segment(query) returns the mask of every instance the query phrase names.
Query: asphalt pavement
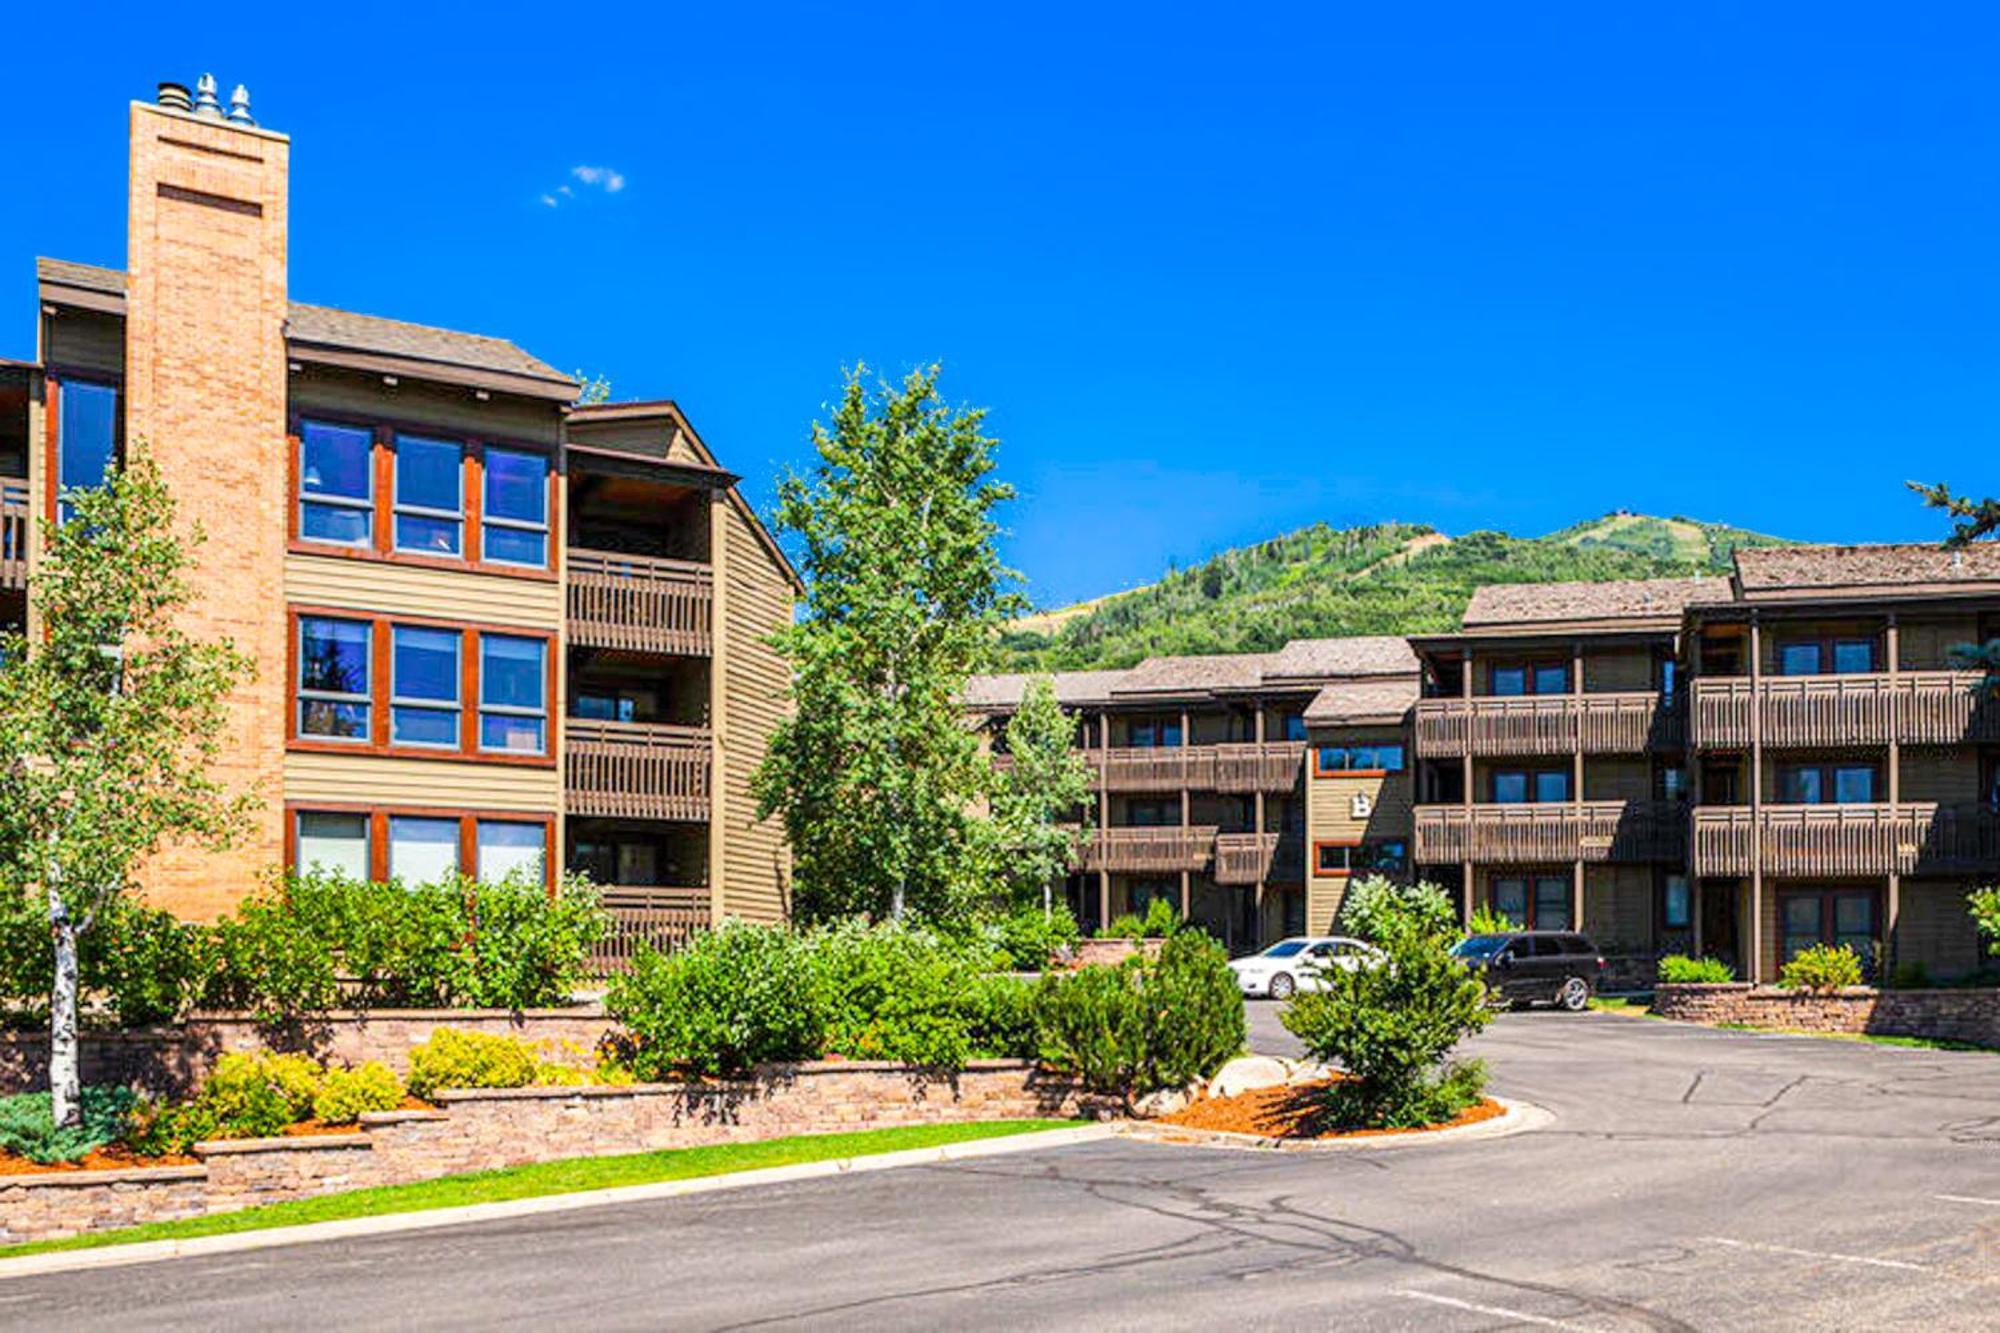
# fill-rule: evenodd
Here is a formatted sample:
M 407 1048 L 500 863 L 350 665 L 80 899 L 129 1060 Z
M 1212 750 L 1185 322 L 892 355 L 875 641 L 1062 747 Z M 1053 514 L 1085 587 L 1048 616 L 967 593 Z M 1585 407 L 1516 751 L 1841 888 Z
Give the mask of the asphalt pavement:
M 2000 1057 L 1715 1031 L 1619 1015 L 1505 1014 L 1475 1044 L 1501 1093 L 1551 1110 L 1548 1127 L 1507 1138 L 1316 1155 L 1170 1146 L 1115 1140 L 1042 1152 L 420 1232 L 0 1282 L 0 1324 L 79 1329 L 338 1328 L 901 1328 L 1781 1329 L 1996 1328 L 2000 1319 Z M 1253 1046 L 1286 1054 L 1274 1005 L 1252 1005 Z

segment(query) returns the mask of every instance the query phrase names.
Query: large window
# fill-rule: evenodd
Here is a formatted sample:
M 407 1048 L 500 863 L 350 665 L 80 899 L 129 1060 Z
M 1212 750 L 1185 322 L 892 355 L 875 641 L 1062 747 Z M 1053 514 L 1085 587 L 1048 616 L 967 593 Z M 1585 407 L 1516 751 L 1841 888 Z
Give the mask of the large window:
M 1779 891 L 1781 961 L 1789 961 L 1806 949 L 1819 944 L 1849 947 L 1872 969 L 1878 932 L 1876 893 L 1868 889 L 1809 889 Z
M 352 880 L 367 881 L 372 877 L 370 821 L 366 814 L 302 812 L 296 816 L 296 867 L 303 872 L 316 871 L 339 875 Z
M 465 757 L 546 759 L 551 754 L 549 683 L 551 668 L 548 638 L 446 625 L 415 625 L 307 612 L 298 618 L 297 739 L 312 742 L 375 743 L 393 750 L 427 751 Z M 379 670 L 373 660 L 377 644 L 384 664 Z
M 1661 925 L 1666 930 L 1680 930 L 1690 928 L 1692 919 L 1692 902 L 1689 878 L 1684 874 L 1667 874 L 1662 878 Z
M 1409 862 L 1407 842 L 1399 839 L 1381 839 L 1356 842 L 1320 841 L 1314 844 L 1314 873 L 1321 877 L 1377 874 L 1394 876 L 1406 873 Z
M 1875 640 L 1865 637 L 1830 637 L 1826 638 L 1781 642 L 1777 651 L 1777 670 L 1782 675 L 1848 674 L 1877 671 Z
M 515 875 L 525 879 L 537 879 L 543 877 L 546 836 L 544 826 L 538 823 L 497 820 L 478 820 L 476 828 L 476 876 L 481 882 L 490 883 Z
M 1877 781 L 1876 769 L 1871 764 L 1820 763 L 1784 765 L 1777 770 L 1777 802 L 1783 804 L 1867 804 L 1876 801 Z
M 458 442 L 398 434 L 395 447 L 395 547 L 398 551 L 439 556 L 457 556 L 461 551 L 464 513 L 463 448 Z
M 307 616 L 299 621 L 298 731 L 301 736 L 340 741 L 365 742 L 370 738 L 371 708 L 371 626 L 366 622 Z
M 368 429 L 306 420 L 300 426 L 300 534 L 308 540 L 363 547 L 372 544 L 374 497 L 373 435 Z
M 1137 718 L 1130 723 L 1130 745 L 1136 748 L 1172 748 L 1181 746 L 1183 734 L 1179 721 L 1175 719 L 1155 718 Z
M 392 816 L 388 821 L 388 875 L 390 879 L 413 885 L 438 883 L 459 871 L 460 822 L 457 818 L 436 817 Z
M 1568 930 L 1572 928 L 1571 911 L 1571 880 L 1566 876 L 1556 875 L 1501 876 L 1492 880 L 1490 899 L 1492 910 L 1523 928 L 1541 930 Z
M 462 635 L 459 631 L 427 627 L 397 626 L 393 628 L 392 690 L 390 711 L 392 743 L 400 744 L 458 749 L 460 742 L 460 659 Z
M 1489 679 L 1490 695 L 1501 696 L 1563 694 L 1569 692 L 1569 664 L 1554 662 L 1496 663 L 1490 668 Z
M 116 461 L 119 429 L 119 392 L 114 386 L 79 380 L 63 380 L 57 388 L 59 429 L 57 479 L 59 491 L 102 485 Z M 67 502 L 58 503 L 58 521 L 67 521 L 71 514 Z
M 1492 801 L 1501 804 L 1534 803 L 1561 803 L 1571 800 L 1571 771 L 1567 768 L 1543 768 L 1539 769 L 1507 769 L 1495 771 L 1492 776 Z
M 1315 747 L 1315 775 L 1325 776 L 1343 773 L 1389 773 L 1402 771 L 1405 766 L 1405 750 L 1401 744 L 1384 743 L 1342 746 L 1326 745 Z
M 546 567 L 549 530 L 549 461 L 544 455 L 491 447 L 484 456 L 484 491 L 481 522 L 483 556 L 486 560 L 538 568 Z
M 480 749 L 519 754 L 540 754 L 546 752 L 547 700 L 546 640 L 490 634 L 481 637 L 480 706 Z

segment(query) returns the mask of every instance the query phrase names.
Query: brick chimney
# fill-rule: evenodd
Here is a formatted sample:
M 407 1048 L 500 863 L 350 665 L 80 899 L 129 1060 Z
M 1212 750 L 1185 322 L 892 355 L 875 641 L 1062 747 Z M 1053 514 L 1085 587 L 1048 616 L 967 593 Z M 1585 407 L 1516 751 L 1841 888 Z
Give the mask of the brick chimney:
M 182 521 L 203 526 L 188 627 L 199 637 L 228 637 L 256 662 L 257 677 L 233 699 L 219 778 L 233 790 L 259 785 L 265 803 L 252 829 L 223 856 L 181 848 L 167 849 L 144 875 L 149 898 L 187 917 L 209 917 L 229 908 L 283 855 L 282 770 L 286 729 L 287 630 L 282 582 L 287 532 L 287 204 L 289 140 L 250 121 L 247 91 L 237 88 L 234 111 L 222 112 L 212 77 L 204 77 L 192 104 L 183 86 L 162 85 L 160 103 L 134 102 L 131 109 L 125 368 L 125 438 L 148 445 L 177 501 Z

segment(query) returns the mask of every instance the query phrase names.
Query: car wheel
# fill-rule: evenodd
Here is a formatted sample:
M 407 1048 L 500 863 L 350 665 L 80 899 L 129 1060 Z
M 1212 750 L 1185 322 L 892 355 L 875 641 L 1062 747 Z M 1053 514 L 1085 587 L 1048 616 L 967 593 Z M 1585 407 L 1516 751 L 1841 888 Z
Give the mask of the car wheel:
M 1271 999 L 1281 1001 L 1290 999 L 1296 991 L 1296 982 L 1290 974 L 1280 973 L 1272 978 L 1267 989 Z
M 1579 1012 L 1587 1009 L 1591 996 L 1591 987 L 1584 978 L 1572 976 L 1565 980 L 1557 992 L 1555 999 L 1559 1006 L 1568 1012 Z

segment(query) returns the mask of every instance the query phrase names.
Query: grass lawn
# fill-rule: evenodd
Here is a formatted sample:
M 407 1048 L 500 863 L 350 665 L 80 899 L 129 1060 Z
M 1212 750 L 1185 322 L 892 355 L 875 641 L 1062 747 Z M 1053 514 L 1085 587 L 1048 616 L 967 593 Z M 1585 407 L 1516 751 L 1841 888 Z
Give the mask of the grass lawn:
M 1593 996 L 1589 1003 L 1592 1010 L 1603 1012 L 1610 1012 L 1647 1017 L 1656 1017 L 1649 1009 L 1650 999 L 1630 996 Z
M 1062 1120 L 1025 1120 L 944 1124 L 789 1137 L 763 1141 L 613 1156 L 570 1159 L 443 1177 L 428 1181 L 369 1188 L 229 1212 L 0 1248 L 0 1258 L 43 1252 L 205 1236 L 720 1175 L 751 1170 L 939 1146 L 1073 1126 L 1082 1122 Z

